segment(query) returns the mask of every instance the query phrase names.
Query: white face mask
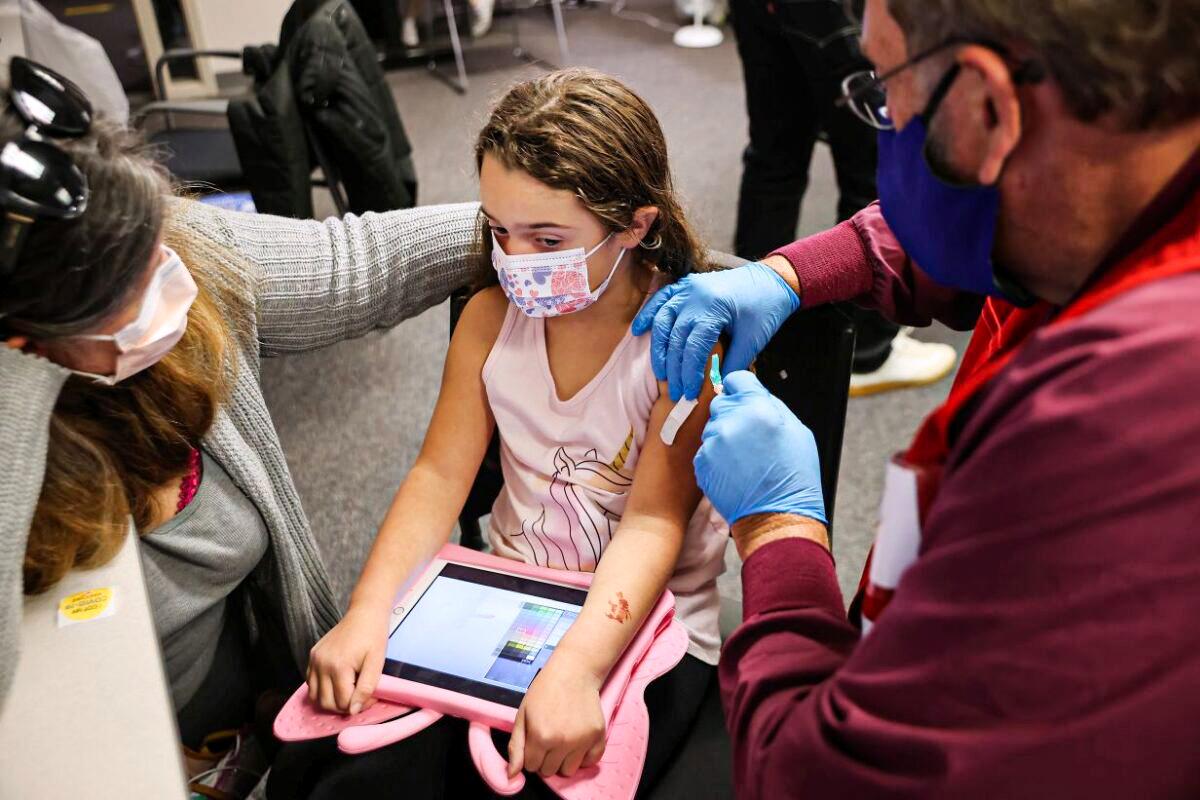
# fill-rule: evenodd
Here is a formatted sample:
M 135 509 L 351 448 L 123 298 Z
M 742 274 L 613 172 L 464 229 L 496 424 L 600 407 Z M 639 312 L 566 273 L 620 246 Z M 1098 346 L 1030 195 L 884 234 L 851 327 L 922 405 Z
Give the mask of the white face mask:
M 115 334 L 78 335 L 64 338 L 74 338 L 98 341 L 113 341 L 119 350 L 114 374 L 109 376 L 72 370 L 76 374 L 91 378 L 97 382 L 111 386 L 157 363 L 178 343 L 186 329 L 188 312 L 198 293 L 198 288 L 179 256 L 172 250 L 164 246 L 168 258 L 157 269 L 144 295 L 137 317 Z
M 588 252 L 581 247 L 568 250 L 511 256 L 505 253 L 493 234 L 492 263 L 498 274 L 501 286 L 511 302 L 530 317 L 554 317 L 579 311 L 594 303 L 605 290 L 626 252 L 623 248 L 608 275 L 596 290 L 590 291 L 587 259 L 611 238 L 612 233 Z

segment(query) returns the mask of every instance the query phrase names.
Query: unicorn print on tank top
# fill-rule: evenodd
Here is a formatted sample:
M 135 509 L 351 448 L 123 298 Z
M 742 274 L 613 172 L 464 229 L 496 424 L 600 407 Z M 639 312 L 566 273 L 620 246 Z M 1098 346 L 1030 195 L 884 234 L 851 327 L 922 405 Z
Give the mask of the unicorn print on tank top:
M 500 440 L 500 463 L 505 483 L 491 511 L 487 539 L 495 554 L 539 566 L 576 571 L 594 571 L 617 531 L 627 507 L 642 450 L 646 445 L 651 414 L 661 392 L 650 365 L 649 338 L 626 333 L 594 378 L 567 400 L 559 398 L 545 350 L 545 319 L 527 316 L 512 305 L 481 374 Z M 690 519 L 676 568 L 668 585 L 676 598 L 676 612 L 689 631 L 689 652 L 711 664 L 716 663 L 719 651 L 717 576 L 722 572 L 729 528 L 704 498 Z
M 549 493 L 554 502 L 550 511 L 543 504 L 540 514 L 533 520 L 522 520 L 520 534 L 528 544 L 532 563 L 541 566 L 559 566 L 578 571 L 593 571 L 604 549 L 610 541 L 621 517 L 619 512 L 605 506 L 601 498 L 606 494 L 614 498 L 625 498 L 632 485 L 632 477 L 620 472 L 633 440 L 632 428 L 623 446 L 614 460 L 607 463 L 600 460 L 595 449 L 588 450 L 580 459 L 572 458 L 564 447 L 559 447 L 552 456 L 555 469 L 550 482 Z M 547 530 L 548 517 L 557 535 L 550 535 Z

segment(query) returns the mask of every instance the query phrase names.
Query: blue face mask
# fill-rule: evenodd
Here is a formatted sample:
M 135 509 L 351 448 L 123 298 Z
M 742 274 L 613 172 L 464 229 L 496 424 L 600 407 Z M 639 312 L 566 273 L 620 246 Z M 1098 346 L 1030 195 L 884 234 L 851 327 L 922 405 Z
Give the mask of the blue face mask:
M 946 286 L 1007 300 L 1018 305 L 1027 305 L 1035 299 L 1010 280 L 998 274 L 992 262 L 999 208 L 999 192 L 995 186 L 952 184 L 935 174 L 927 158 L 928 125 L 958 72 L 955 66 L 940 82 L 924 112 L 910 120 L 902 130 L 880 131 L 878 138 L 879 160 L 877 183 L 883 216 L 907 254 L 935 281 Z

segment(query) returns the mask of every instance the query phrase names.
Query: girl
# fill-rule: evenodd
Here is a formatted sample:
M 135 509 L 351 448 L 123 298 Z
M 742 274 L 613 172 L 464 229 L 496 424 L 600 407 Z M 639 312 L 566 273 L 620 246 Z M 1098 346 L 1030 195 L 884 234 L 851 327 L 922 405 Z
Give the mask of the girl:
M 369 699 L 382 670 L 390 609 L 398 585 L 446 541 L 495 430 L 499 429 L 504 487 L 491 514 L 488 537 L 496 554 L 559 569 L 595 571 L 594 582 L 583 610 L 525 696 L 509 746 L 511 770 L 568 775 L 600 760 L 606 731 L 598 697 L 603 681 L 664 587 L 671 587 L 690 640 L 688 654 L 678 668 L 650 686 L 651 739 L 643 788 L 653 781 L 686 733 L 713 674 L 719 651 L 717 575 L 722 571 L 727 528 L 695 487 L 692 463 L 711 397 L 708 393 L 669 448 L 658 433 L 673 404 L 649 367 L 649 338 L 633 338 L 629 324 L 653 289 L 705 264 L 702 248 L 686 222 L 673 191 L 662 130 L 645 102 L 613 78 L 588 70 L 565 70 L 515 86 L 498 104 L 477 141 L 483 238 L 500 285 L 482 289 L 470 300 L 451 341 L 439 399 L 420 454 L 383 523 L 344 620 L 313 648 L 308 677 L 310 696 L 323 707 L 356 713 Z M 429 771 L 429 740 L 390 762 Z M 321 779 L 326 788 L 338 781 L 336 764 Z

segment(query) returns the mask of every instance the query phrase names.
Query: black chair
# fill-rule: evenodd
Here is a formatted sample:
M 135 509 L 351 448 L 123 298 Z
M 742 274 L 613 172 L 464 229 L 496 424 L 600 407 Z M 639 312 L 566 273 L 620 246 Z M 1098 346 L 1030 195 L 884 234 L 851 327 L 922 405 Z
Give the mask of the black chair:
M 851 317 L 836 305 L 797 312 L 782 327 L 756 360 L 756 372 L 763 384 L 813 431 L 820 458 L 823 488 L 831 532 L 846 413 L 855 336 Z M 650 794 L 656 799 L 733 797 L 731 749 L 715 678 L 708 690 L 696 720 L 681 751 Z M 479 519 L 488 513 L 502 486 L 498 435 L 493 438 L 459 518 L 462 545 L 482 550 L 484 544 Z M 450 331 L 454 329 L 470 294 L 463 289 L 451 298 Z M 712 250 L 709 261 L 718 269 L 736 268 L 746 261 Z
M 250 190 L 259 212 L 302 218 L 313 217 L 312 186 L 327 188 L 339 215 L 406 208 L 416 204 L 417 185 L 410 144 L 371 40 L 347 0 L 295 0 L 282 21 L 279 45 L 248 46 L 239 51 L 175 49 L 165 52 L 155 65 L 156 87 L 162 87 L 169 67 L 202 58 L 237 59 L 252 82 L 251 91 L 234 97 L 191 101 L 155 101 L 138 112 L 139 123 L 160 119 L 160 130 L 148 131 L 148 139 L 162 151 L 164 164 L 174 176 L 201 189 Z M 198 118 L 203 125 L 182 126 L 177 120 Z
M 165 51 L 155 63 L 155 100 L 139 109 L 134 116 L 135 125 L 147 131 L 147 140 L 159 153 L 161 163 L 175 178 L 203 192 L 259 191 L 265 188 L 256 170 L 243 167 L 234 133 L 227 121 L 247 97 L 194 99 L 173 101 L 162 98 L 165 74 L 172 64 L 185 63 L 201 58 L 235 60 L 242 64 L 242 73 L 253 78 L 255 90 L 269 77 L 274 45 L 245 47 L 241 50 L 199 50 L 180 48 Z M 293 137 L 313 150 L 320 177 L 305 178 L 298 190 L 304 197 L 294 208 L 264 206 L 260 211 L 288 216 L 312 216 L 309 194 L 311 187 L 327 188 L 339 216 L 349 211 L 344 189 L 340 184 L 336 168 L 319 147 L 301 118 L 297 117 Z M 209 120 L 204 124 L 179 124 L 180 120 Z M 272 176 L 271 188 L 284 176 Z M 159 121 L 157 128 L 149 125 L 151 118 Z
M 134 123 L 138 128 L 149 129 L 148 120 L 159 119 L 162 128 L 148 131 L 147 140 L 161 153 L 163 164 L 174 177 L 190 184 L 198 184 L 228 192 L 246 189 L 246 182 L 230 130 L 224 123 L 229 102 L 221 98 L 186 100 L 167 100 L 164 95 L 164 79 L 170 64 L 185 63 L 201 58 L 242 60 L 242 51 L 215 50 L 171 49 L 164 52 L 155 64 L 154 101 L 140 108 L 133 116 Z M 178 118 L 189 120 L 209 119 L 207 124 L 180 124 Z

